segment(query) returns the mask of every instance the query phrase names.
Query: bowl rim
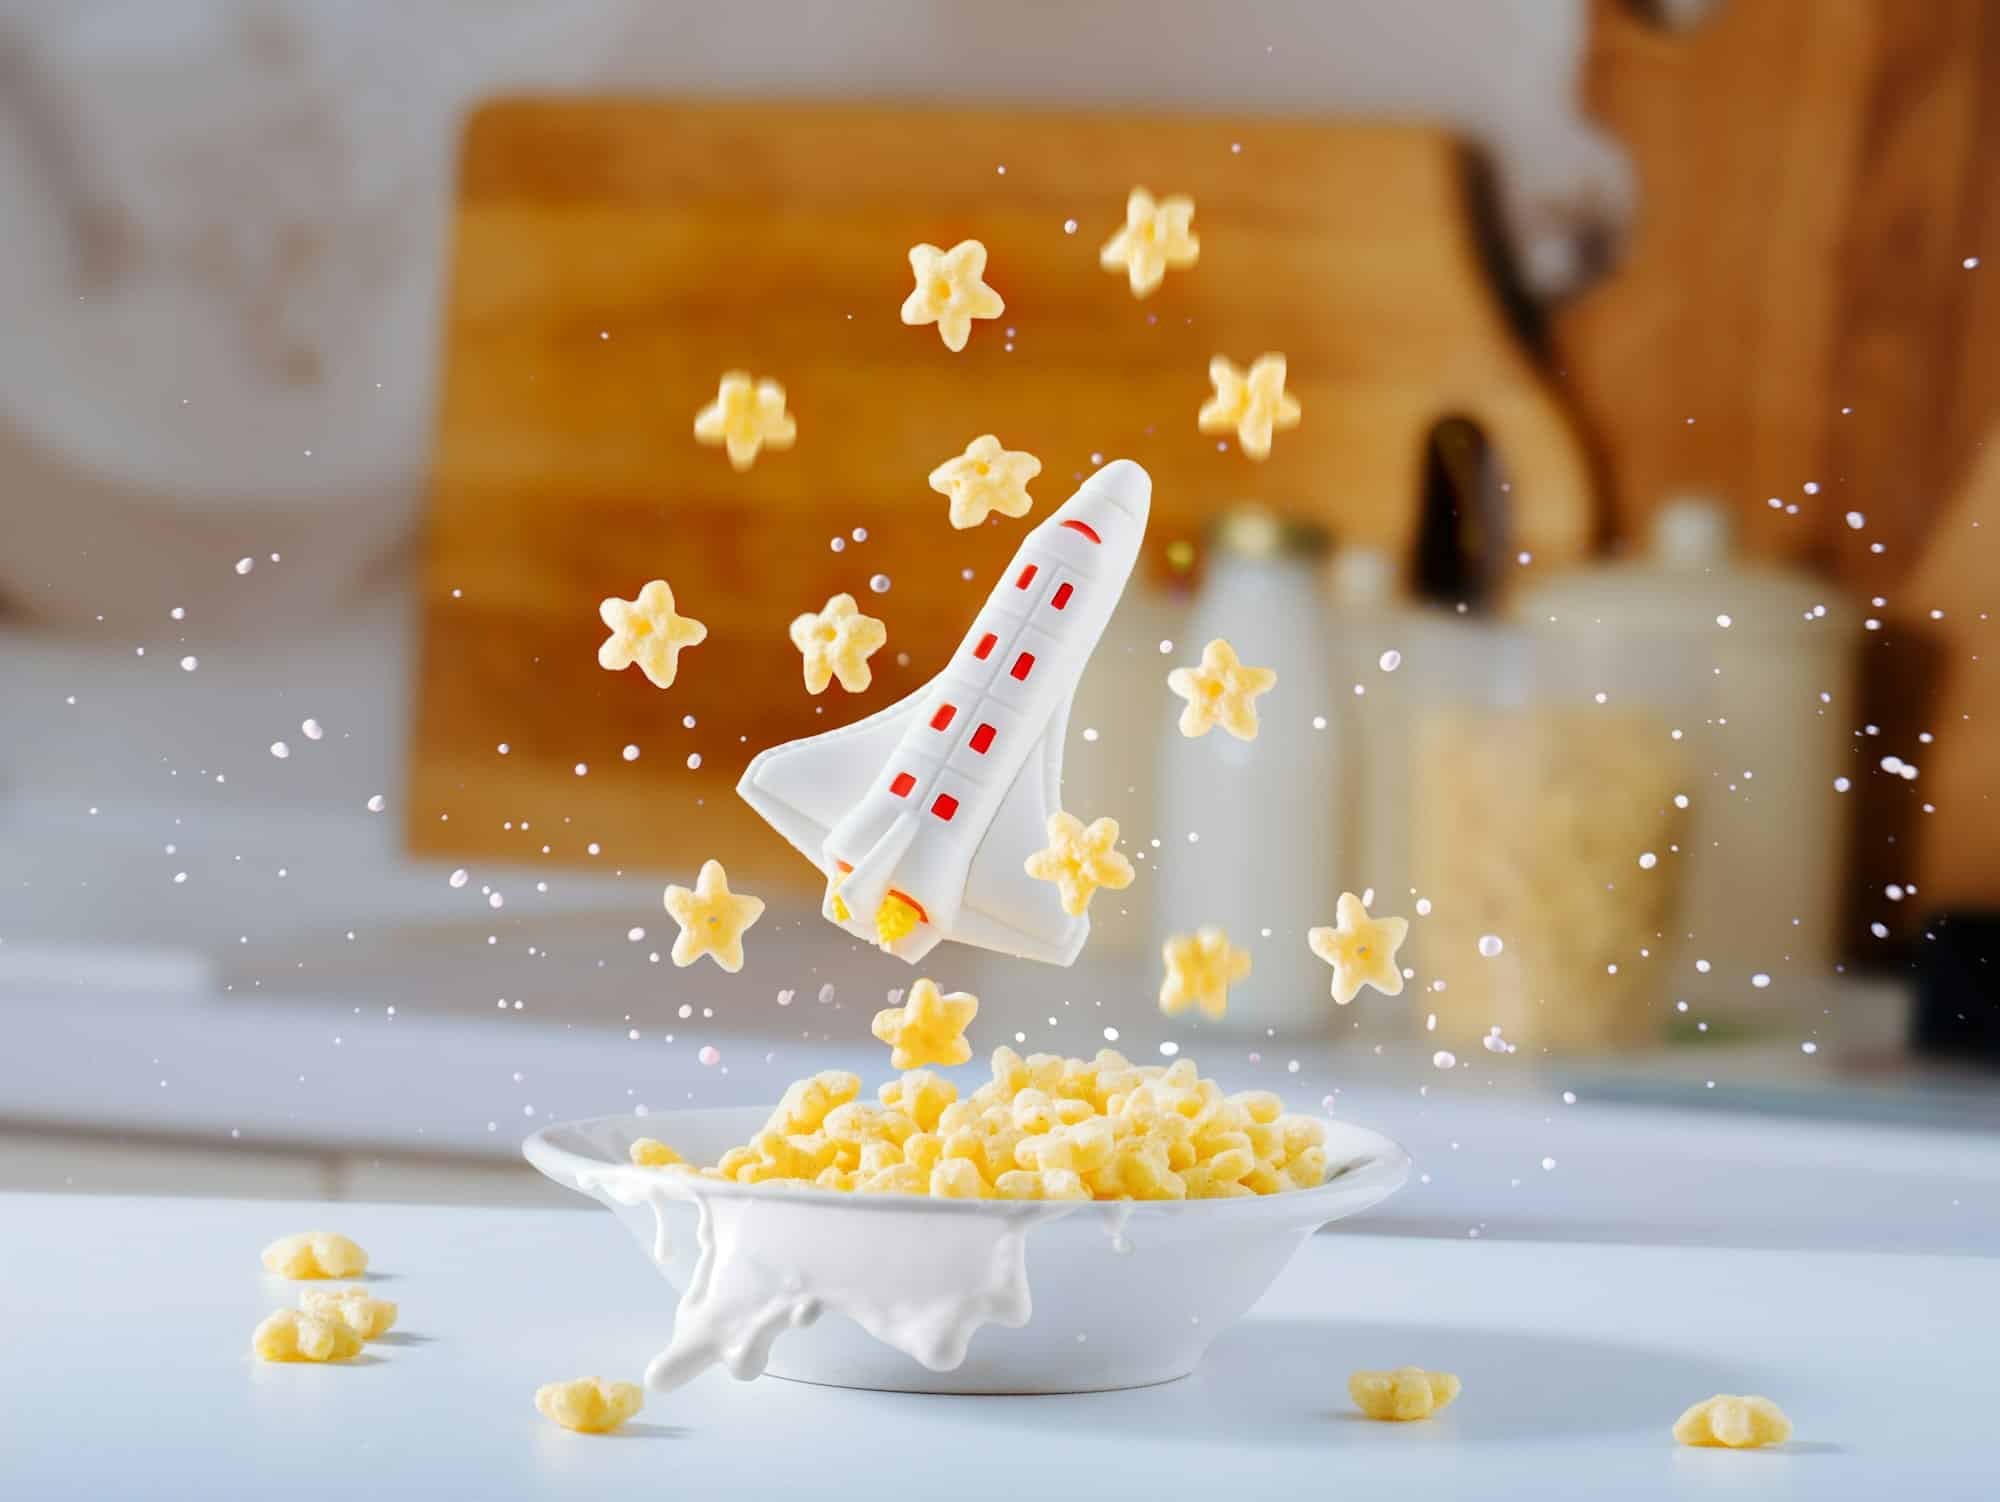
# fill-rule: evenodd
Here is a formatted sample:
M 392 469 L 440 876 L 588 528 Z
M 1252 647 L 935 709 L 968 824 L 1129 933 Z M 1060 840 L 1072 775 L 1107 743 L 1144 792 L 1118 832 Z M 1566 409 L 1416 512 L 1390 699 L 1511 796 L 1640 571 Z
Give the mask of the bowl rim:
M 1316 1187 L 1267 1195 L 1211 1199 L 1050 1201 L 985 1199 L 965 1200 L 898 1194 L 858 1194 L 806 1185 L 702 1179 L 702 1193 L 749 1200 L 809 1197 L 816 1202 L 846 1206 L 865 1213 L 907 1213 L 914 1209 L 954 1214 L 1017 1215 L 1024 1206 L 1057 1204 L 1117 1209 L 1132 1215 L 1227 1216 L 1236 1221 L 1269 1217 L 1321 1224 L 1360 1212 L 1393 1194 L 1407 1181 L 1413 1161 L 1401 1145 L 1373 1129 L 1315 1113 L 1308 1113 L 1329 1129 L 1329 1177 Z M 587 1155 L 554 1140 L 561 1135 L 619 1126 L 630 1136 L 652 1135 L 674 1122 L 733 1114 L 747 1118 L 774 1106 L 704 1106 L 645 1113 L 616 1113 L 547 1124 L 523 1139 L 522 1154 L 538 1171 L 561 1185 L 590 1195 L 581 1177 L 614 1168 L 636 1169 L 635 1165 Z M 1333 1149 L 1336 1135 L 1349 1141 L 1337 1156 Z

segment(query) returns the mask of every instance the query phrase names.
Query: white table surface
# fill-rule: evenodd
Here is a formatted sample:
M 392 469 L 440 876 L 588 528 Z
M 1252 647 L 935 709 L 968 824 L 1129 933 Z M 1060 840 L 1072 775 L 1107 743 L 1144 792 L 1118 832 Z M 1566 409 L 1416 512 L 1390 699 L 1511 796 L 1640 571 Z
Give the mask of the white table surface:
M 539 1418 L 530 1401 L 538 1383 L 587 1373 L 634 1378 L 669 1330 L 671 1293 L 608 1213 L 0 1195 L 0 1492 L 21 1498 L 458 1496 L 462 1497 L 765 1496 L 1122 1496 L 1667 1498 L 1724 1496 L 1935 1499 L 1993 1496 L 1993 1352 L 2000 1347 L 2000 1260 L 1969 1257 L 1382 1238 L 1347 1229 L 1313 1238 L 1248 1321 L 1220 1338 L 1193 1378 L 1154 1389 L 1060 1398 L 947 1398 L 861 1393 L 707 1373 L 610 1438 L 570 1435 Z M 273 1235 L 320 1225 L 356 1236 L 373 1254 L 378 1291 L 403 1305 L 399 1330 L 352 1365 L 272 1367 L 248 1357 L 249 1330 L 299 1287 L 263 1275 L 256 1254 Z M 1718 1391 L 1767 1393 L 1796 1420 L 1797 1440 L 1781 1452 L 1688 1451 L 1667 1432 L 1684 1405 Z M 1459 1373 L 1465 1395 L 1438 1421 L 1380 1426 L 1355 1417 L 1343 1391 L 1349 1370 L 1414 1362 Z

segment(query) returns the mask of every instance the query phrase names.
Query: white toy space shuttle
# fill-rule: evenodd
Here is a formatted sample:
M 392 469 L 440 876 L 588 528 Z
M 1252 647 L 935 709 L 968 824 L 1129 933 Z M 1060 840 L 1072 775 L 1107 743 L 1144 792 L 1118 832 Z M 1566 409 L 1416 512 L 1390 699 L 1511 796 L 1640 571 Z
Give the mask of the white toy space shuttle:
M 827 876 L 823 914 L 838 926 L 913 964 L 946 939 L 1066 966 L 1088 937 L 1089 919 L 1065 914 L 1054 885 L 1025 875 L 1025 859 L 1047 843 L 1046 821 L 1058 809 L 1066 719 L 1084 667 L 1108 622 L 1137 558 L 1149 514 L 1151 481 L 1135 462 L 1118 459 L 1097 470 L 1070 499 L 1030 531 L 946 667 L 924 687 L 882 712 L 827 733 L 767 749 L 749 763 L 737 792 Z

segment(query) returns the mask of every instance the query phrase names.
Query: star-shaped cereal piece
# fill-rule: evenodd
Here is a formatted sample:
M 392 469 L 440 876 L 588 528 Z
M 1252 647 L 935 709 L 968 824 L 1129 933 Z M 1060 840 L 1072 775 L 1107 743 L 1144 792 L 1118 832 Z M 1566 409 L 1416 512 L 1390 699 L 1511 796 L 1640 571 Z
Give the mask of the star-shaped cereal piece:
M 1119 838 L 1119 825 L 1113 818 L 1101 817 L 1086 827 L 1080 819 L 1066 812 L 1056 812 L 1047 820 L 1048 847 L 1030 855 L 1025 862 L 1025 873 L 1036 880 L 1056 882 L 1062 906 L 1071 917 L 1083 916 L 1096 889 L 1124 890 L 1134 880 L 1134 867 L 1115 847 Z
M 634 600 L 610 597 L 600 603 L 600 618 L 612 634 L 599 648 L 598 659 L 601 667 L 617 672 L 635 663 L 654 685 L 665 690 L 675 682 L 681 649 L 704 642 L 708 629 L 703 622 L 677 614 L 674 592 L 665 580 L 654 580 L 644 585 Z
M 643 1393 L 639 1385 L 628 1382 L 607 1382 L 599 1376 L 543 1385 L 535 1393 L 535 1407 L 544 1416 L 570 1430 L 587 1433 L 609 1433 L 642 1409 Z
M 1403 1422 L 1425 1419 L 1449 1405 L 1461 1393 L 1461 1381 L 1456 1375 L 1409 1366 L 1391 1371 L 1357 1371 L 1349 1377 L 1349 1395 L 1363 1414 L 1372 1419 Z
M 796 437 L 796 421 L 787 413 L 785 391 L 778 382 L 767 378 L 753 382 L 748 372 L 730 370 L 721 377 L 717 398 L 695 416 L 694 437 L 705 446 L 724 446 L 732 467 L 741 473 L 751 467 L 762 447 L 777 451 L 791 449 Z
M 303 1313 L 318 1319 L 341 1321 L 365 1341 L 376 1340 L 393 1326 L 399 1313 L 396 1302 L 376 1298 L 363 1285 L 350 1285 L 339 1289 L 308 1289 L 301 1292 L 300 1306 Z
M 1137 298 L 1147 297 L 1160 285 L 1168 268 L 1186 269 L 1197 263 L 1200 241 L 1189 230 L 1195 207 L 1192 199 L 1178 194 L 1156 202 L 1144 187 L 1134 187 L 1128 198 L 1125 224 L 1100 250 L 1100 265 L 1109 272 L 1126 271 L 1132 293 Z
M 1041 462 L 1027 451 L 1005 451 L 996 435 L 988 434 L 975 438 L 962 454 L 936 467 L 928 477 L 931 489 L 950 498 L 949 519 L 955 529 L 966 529 L 981 525 L 994 510 L 1011 518 L 1025 515 L 1033 504 L 1025 485 L 1040 473 Z
M 859 612 L 855 598 L 843 592 L 830 598 L 821 611 L 798 614 L 789 626 L 790 639 L 803 655 L 804 683 L 810 693 L 820 694 L 836 676 L 844 690 L 855 694 L 866 690 L 873 680 L 868 658 L 886 642 L 886 627 L 881 620 Z
M 1216 392 L 1197 414 L 1199 431 L 1212 434 L 1234 431 L 1243 454 L 1260 462 L 1269 456 L 1273 432 L 1296 428 L 1300 419 L 1300 404 L 1285 392 L 1286 360 L 1282 354 L 1268 353 L 1257 358 L 1246 375 L 1224 356 L 1218 355 L 1211 360 L 1209 374 Z
M 962 1034 L 978 1010 L 978 998 L 966 993 L 941 994 L 935 982 L 925 978 L 913 982 L 904 1005 L 882 1009 L 873 1018 L 870 1030 L 877 1039 L 892 1046 L 891 1066 L 900 1071 L 932 1066 L 955 1066 L 971 1058 L 970 1044 Z
M 664 908 L 681 928 L 670 955 L 676 967 L 687 967 L 703 954 L 709 954 L 719 967 L 734 974 L 743 966 L 742 935 L 760 919 L 766 904 L 759 898 L 730 892 L 723 864 L 711 859 L 702 864 L 694 890 L 670 884 L 664 891 Z
M 267 1317 L 253 1330 L 252 1351 L 259 1359 L 269 1362 L 316 1362 L 348 1360 L 361 1354 L 364 1339 L 341 1318 L 280 1309 Z
M 1255 740 L 1260 727 L 1254 699 L 1274 687 L 1278 677 L 1273 670 L 1243 665 L 1227 639 L 1217 638 L 1206 644 L 1199 666 L 1176 668 L 1167 675 L 1170 690 L 1188 700 L 1179 720 L 1180 733 L 1189 738 L 1199 737 L 1218 724 L 1240 740 Z
M 304 1280 L 360 1277 L 368 1267 L 368 1253 L 351 1239 L 338 1233 L 315 1231 L 280 1237 L 262 1250 L 261 1259 L 266 1270 L 282 1277 Z
M 1159 996 L 1159 1008 L 1166 1016 L 1177 1016 L 1195 1004 L 1212 1020 L 1226 1015 L 1228 986 L 1252 973 L 1252 955 L 1231 945 L 1223 928 L 1205 925 L 1194 934 L 1169 937 L 1163 949 L 1167 972 Z
M 1765 1397 L 1719 1394 L 1689 1407 L 1673 1425 L 1673 1436 L 1682 1446 L 1752 1448 L 1788 1442 L 1792 1432 L 1791 1421 L 1774 1402 Z
M 996 319 L 1004 309 L 1002 297 L 982 280 L 987 260 L 987 248 L 978 240 L 966 239 L 945 252 L 927 242 L 911 248 L 909 258 L 916 286 L 901 307 L 901 322 L 914 326 L 936 323 L 945 346 L 957 353 L 968 341 L 972 319 Z
M 1405 981 L 1396 963 L 1396 952 L 1407 935 L 1408 921 L 1398 916 L 1371 919 L 1360 897 L 1344 891 L 1337 902 L 1337 925 L 1311 928 L 1307 937 L 1312 952 L 1333 967 L 1331 996 L 1342 1007 L 1350 1003 L 1363 985 L 1371 985 L 1385 996 L 1399 995 Z

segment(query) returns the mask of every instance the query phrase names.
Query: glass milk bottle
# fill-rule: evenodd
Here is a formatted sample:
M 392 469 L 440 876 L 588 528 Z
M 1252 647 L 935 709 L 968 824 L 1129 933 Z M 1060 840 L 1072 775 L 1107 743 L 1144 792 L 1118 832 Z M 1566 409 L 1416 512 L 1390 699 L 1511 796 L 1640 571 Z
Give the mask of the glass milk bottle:
M 1341 709 L 1330 693 L 1329 623 L 1319 588 L 1325 533 L 1245 506 L 1224 513 L 1211 530 L 1202 582 L 1182 635 L 1159 660 L 1162 679 L 1172 666 L 1196 664 L 1209 640 L 1226 638 L 1244 664 L 1276 670 L 1277 684 L 1256 701 L 1261 727 L 1255 741 L 1240 741 L 1219 726 L 1193 740 L 1176 728 L 1183 701 L 1167 694 L 1158 780 L 1154 984 L 1159 978 L 1158 946 L 1170 935 L 1216 924 L 1253 957 L 1253 973 L 1230 988 L 1228 1015 L 1218 1024 L 1191 1010 L 1178 1021 L 1241 1031 L 1295 1033 L 1325 1029 L 1333 1012 L 1327 970 L 1305 944 L 1309 927 L 1332 922 L 1340 875 Z

